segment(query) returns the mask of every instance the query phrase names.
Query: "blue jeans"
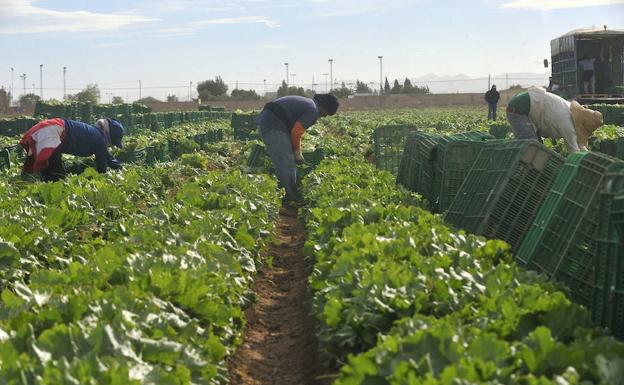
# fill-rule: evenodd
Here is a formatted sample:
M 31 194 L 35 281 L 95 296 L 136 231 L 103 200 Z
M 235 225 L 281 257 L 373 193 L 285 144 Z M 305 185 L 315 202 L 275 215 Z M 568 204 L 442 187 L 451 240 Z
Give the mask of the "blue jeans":
M 488 120 L 496 120 L 497 104 L 498 103 L 488 103 Z
M 275 170 L 276 176 L 279 182 L 279 186 L 284 188 L 286 192 L 285 201 L 297 201 L 303 199 L 297 187 L 297 168 L 295 163 L 294 154 L 292 147 L 291 137 L 289 133 L 282 129 L 260 125 L 258 128 L 260 136 L 265 145 L 266 150 L 270 157 Z
M 541 138 L 539 138 L 533 125 L 528 116 L 516 113 L 506 112 L 507 119 L 511 125 L 512 132 L 517 139 L 535 139 L 541 142 Z

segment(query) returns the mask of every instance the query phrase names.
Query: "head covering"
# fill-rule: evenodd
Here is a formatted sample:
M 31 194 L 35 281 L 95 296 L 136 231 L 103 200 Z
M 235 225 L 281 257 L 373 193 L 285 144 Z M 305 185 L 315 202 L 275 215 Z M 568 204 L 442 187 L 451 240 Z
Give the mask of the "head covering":
M 496 85 L 492 85 L 491 89 L 492 87 L 492 89 L 496 89 Z
M 312 99 L 320 106 L 330 115 L 334 115 L 337 111 L 339 104 L 338 100 L 335 95 L 327 94 L 316 94 Z
M 577 136 L 577 142 L 580 148 L 587 147 L 589 138 L 593 133 L 597 129 L 603 124 L 603 118 L 600 112 L 585 108 L 575 101 L 573 101 L 570 106 L 572 118 Z
M 111 118 L 107 118 L 110 130 L 110 137 L 112 145 L 122 149 L 122 140 L 125 133 L 124 127 L 123 127 L 122 123 L 117 120 Z
M 102 133 L 105 136 L 108 147 L 113 145 L 122 148 L 122 140 L 124 133 L 124 129 L 122 124 L 118 121 L 114 119 L 108 118 L 100 119 L 96 122 L 96 126 Z

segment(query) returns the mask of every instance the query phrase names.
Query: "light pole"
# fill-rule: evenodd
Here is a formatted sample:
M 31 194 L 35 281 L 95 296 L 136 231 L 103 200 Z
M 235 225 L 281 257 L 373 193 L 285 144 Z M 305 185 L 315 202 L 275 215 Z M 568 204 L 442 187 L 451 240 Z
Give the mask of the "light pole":
M 142 90 L 142 84 L 141 80 L 138 80 L 139 90 L 139 100 L 142 99 L 142 94 L 141 96 Z
M 40 96 L 43 101 L 43 91 L 42 76 L 43 64 L 40 64 Z
M 288 87 L 289 83 L 288 85 L 289 79 L 289 63 L 285 62 L 287 63 L 284 63 L 284 64 L 286 68 L 286 84 Z
M 14 68 L 12 67 L 10 68 L 11 72 L 11 87 L 9 99 L 9 105 L 11 105 L 14 92 Z
M 26 83 L 27 75 L 25 73 L 20 76 L 20 77 L 23 81 L 23 95 L 26 95 Z
M 327 94 L 328 90 L 328 75 L 330 74 L 326 73 L 321 74 L 325 76 L 325 91 Z
M 378 57 L 380 64 L 380 86 L 379 95 L 382 95 L 383 93 L 383 66 L 382 62 L 383 56 L 378 56 Z
M 67 68 L 65 65 L 63 68 L 63 98 L 65 101 L 66 97 L 66 76 Z
M 189 89 L 189 102 L 192 101 L 192 86 L 193 82 L 191 81 L 190 80 Z
M 328 59 L 328 60 L 330 64 L 330 77 L 331 81 L 329 93 L 330 92 L 333 90 L 333 84 L 334 80 L 333 75 L 333 59 Z
M 267 93 L 266 86 L 266 79 L 263 79 L 263 85 L 264 95 L 265 97 Z

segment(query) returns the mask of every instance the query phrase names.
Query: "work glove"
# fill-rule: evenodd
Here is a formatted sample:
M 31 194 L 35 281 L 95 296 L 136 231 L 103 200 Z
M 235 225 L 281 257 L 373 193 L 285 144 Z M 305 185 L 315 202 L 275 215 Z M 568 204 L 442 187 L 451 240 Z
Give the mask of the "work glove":
M 114 170 L 119 170 L 123 168 L 122 164 L 117 160 L 115 159 L 113 159 L 109 161 L 109 167 Z
M 297 164 L 304 164 L 305 162 L 305 160 L 302 154 L 300 148 L 299 150 L 295 150 L 294 154 L 295 160 Z

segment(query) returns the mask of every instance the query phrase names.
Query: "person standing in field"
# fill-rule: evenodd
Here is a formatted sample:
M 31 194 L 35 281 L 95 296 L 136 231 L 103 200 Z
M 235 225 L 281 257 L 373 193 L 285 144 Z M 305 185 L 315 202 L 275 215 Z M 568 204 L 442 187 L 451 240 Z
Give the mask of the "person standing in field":
M 595 93 L 595 66 L 596 58 L 591 58 L 586 55 L 584 55 L 582 59 L 578 62 L 583 69 L 582 76 L 584 92 L 589 94 L 590 92 L 591 94 Z
M 287 96 L 279 98 L 266 104 L 256 119 L 260 136 L 270 157 L 281 187 L 285 189 L 286 194 L 283 200 L 284 205 L 302 203 L 303 198 L 297 187 L 296 162 L 301 164 L 305 162 L 301 150 L 301 139 L 306 129 L 315 124 L 318 118 L 333 115 L 337 112 L 339 104 L 338 99 L 332 94 L 316 94 L 312 99 L 300 96 Z
M 115 146 L 121 148 L 124 131 L 123 125 L 117 120 L 108 118 L 98 120 L 94 126 L 79 121 L 58 118 L 45 120 L 30 128 L 24 135 L 19 144 L 25 149 L 26 157 L 22 172 L 28 173 L 41 172 L 42 181 L 56 181 L 64 178 L 66 173 L 62 159 L 62 153 L 83 157 L 95 155 L 97 172 L 104 173 L 108 168 L 119 169 L 122 165 L 108 152 L 108 147 Z
M 492 85 L 491 89 L 485 93 L 485 99 L 488 104 L 488 120 L 496 120 L 497 104 L 500 99 L 500 95 L 496 88 L 496 85 Z
M 582 107 L 577 101 L 570 102 L 554 94 L 546 92 L 545 88 L 537 87 L 530 87 L 526 92 L 522 92 L 514 96 L 508 103 L 506 111 L 507 118 L 511 125 L 512 131 L 517 139 L 536 139 L 541 142 L 543 137 L 555 139 L 563 138 L 569 152 L 586 151 L 589 138 L 603 123 L 602 113 Z

